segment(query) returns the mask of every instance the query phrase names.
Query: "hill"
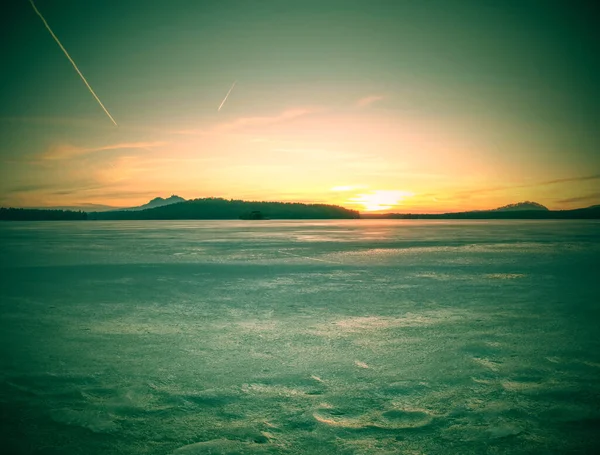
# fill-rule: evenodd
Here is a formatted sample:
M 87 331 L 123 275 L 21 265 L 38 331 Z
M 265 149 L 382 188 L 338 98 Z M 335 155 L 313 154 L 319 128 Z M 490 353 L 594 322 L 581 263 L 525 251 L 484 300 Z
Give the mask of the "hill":
M 504 206 L 496 209 L 436 214 L 414 214 L 410 213 L 406 214 L 395 213 L 385 214 L 362 214 L 363 218 L 415 219 L 600 219 L 600 206 L 597 205 L 585 208 L 566 210 L 551 210 L 540 204 L 528 201 Z
M 158 207 L 139 210 L 125 210 L 89 213 L 89 219 L 106 220 L 157 220 L 196 219 L 230 219 L 251 218 L 250 213 L 255 212 L 260 212 L 261 218 L 278 219 L 345 219 L 360 218 L 359 212 L 334 205 L 254 201 L 230 200 L 219 198 L 204 198 L 184 201 Z
M 548 208 L 538 203 L 529 201 L 526 201 L 507 205 L 491 210 L 494 211 L 519 211 L 536 210 L 549 211 Z
M 123 209 L 121 210 L 142 210 L 159 207 L 182 202 L 185 202 L 186 200 L 176 195 L 172 195 L 167 198 L 157 197 L 151 200 L 147 203 L 140 206 Z

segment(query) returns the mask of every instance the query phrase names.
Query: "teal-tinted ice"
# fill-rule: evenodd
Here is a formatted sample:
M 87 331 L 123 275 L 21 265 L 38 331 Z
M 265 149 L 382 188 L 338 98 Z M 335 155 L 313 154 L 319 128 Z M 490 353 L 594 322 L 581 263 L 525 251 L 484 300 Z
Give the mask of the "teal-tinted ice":
M 593 221 L 451 221 L 351 220 L 343 221 L 206 221 L 6 223 L 0 225 L 0 401 L 3 454 L 377 454 L 592 453 L 600 450 L 600 235 L 600 223 Z

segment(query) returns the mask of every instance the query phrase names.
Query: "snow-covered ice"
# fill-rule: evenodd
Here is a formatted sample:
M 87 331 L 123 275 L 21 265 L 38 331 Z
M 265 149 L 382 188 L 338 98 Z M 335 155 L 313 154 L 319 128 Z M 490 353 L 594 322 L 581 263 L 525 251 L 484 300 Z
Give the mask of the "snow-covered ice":
M 375 454 L 600 453 L 600 228 L 598 221 L 491 221 L 333 220 L 329 221 L 233 221 L 49 222 L 0 224 L 0 406 L 2 418 L 2 453 L 29 454 Z

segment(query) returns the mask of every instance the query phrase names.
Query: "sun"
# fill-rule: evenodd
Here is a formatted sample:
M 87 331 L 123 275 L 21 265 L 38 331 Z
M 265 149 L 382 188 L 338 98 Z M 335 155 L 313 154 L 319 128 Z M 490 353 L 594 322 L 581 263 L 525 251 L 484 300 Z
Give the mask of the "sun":
M 412 192 L 396 190 L 375 190 L 368 193 L 359 194 L 355 197 L 350 199 L 351 202 L 362 205 L 365 211 L 377 211 L 389 209 L 400 204 L 405 198 L 415 195 Z

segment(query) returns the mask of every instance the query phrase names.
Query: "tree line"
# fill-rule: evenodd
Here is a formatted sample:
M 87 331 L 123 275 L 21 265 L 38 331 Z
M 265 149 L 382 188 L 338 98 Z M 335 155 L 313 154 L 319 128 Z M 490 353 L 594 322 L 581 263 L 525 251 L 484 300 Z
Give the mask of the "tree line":
M 50 210 L 44 209 L 6 208 L 0 208 L 0 220 L 5 221 L 47 221 L 74 220 L 86 220 L 88 217 L 88 213 L 81 211 L 62 210 L 54 209 Z
M 360 218 L 358 211 L 347 209 L 339 206 L 323 204 L 312 204 L 277 202 L 254 202 L 238 200 L 228 200 L 221 198 L 201 198 L 139 211 L 114 211 L 89 213 L 89 219 L 106 220 L 138 220 L 213 219 L 253 219 L 252 213 L 260 213 L 260 218 L 277 219 L 345 219 Z

